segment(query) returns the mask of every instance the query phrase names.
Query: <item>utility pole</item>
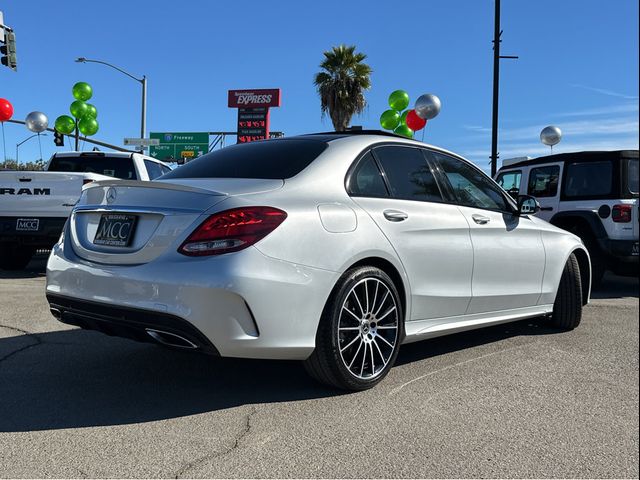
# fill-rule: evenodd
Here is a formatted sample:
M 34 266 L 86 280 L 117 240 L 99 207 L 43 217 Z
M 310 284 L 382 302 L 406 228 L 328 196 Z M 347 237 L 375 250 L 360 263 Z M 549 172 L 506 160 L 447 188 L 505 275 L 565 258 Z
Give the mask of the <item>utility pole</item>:
M 499 89 L 499 63 L 501 58 L 513 59 L 517 59 L 519 56 L 500 56 L 500 47 L 502 30 L 500 28 L 500 0 L 495 0 L 495 6 L 494 34 L 493 47 L 493 97 L 492 120 L 492 132 L 491 159 L 491 176 L 494 177 L 497 170 L 497 161 L 499 156 L 498 151 L 498 123 Z

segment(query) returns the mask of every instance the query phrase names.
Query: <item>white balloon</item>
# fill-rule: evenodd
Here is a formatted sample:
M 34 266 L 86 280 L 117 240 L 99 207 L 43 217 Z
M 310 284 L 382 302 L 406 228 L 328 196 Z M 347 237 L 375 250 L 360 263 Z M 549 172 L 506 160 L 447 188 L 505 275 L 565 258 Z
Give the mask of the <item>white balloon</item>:
M 425 120 L 429 120 L 434 118 L 440 113 L 441 107 L 441 102 L 439 98 L 435 95 L 431 94 L 424 94 L 419 97 L 415 103 L 414 109 L 417 115 L 421 118 Z
M 31 131 L 35 133 L 40 133 L 44 131 L 48 128 L 48 120 L 47 116 L 43 113 L 38 111 L 35 111 L 28 114 L 25 120 L 26 127 Z
M 558 144 L 561 140 L 562 136 L 562 132 L 560 128 L 556 126 L 547 126 L 541 131 L 540 135 L 540 139 L 542 143 L 546 145 L 551 146 Z

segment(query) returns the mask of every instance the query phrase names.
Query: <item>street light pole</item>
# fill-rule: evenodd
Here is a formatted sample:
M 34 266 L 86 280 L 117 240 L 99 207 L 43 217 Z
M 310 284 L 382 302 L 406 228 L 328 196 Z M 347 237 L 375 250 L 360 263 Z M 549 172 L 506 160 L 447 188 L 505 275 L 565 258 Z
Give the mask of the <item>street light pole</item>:
M 96 63 L 105 65 L 114 69 L 138 82 L 142 84 L 142 101 L 141 124 L 141 138 L 145 138 L 146 128 L 147 93 L 147 78 L 144 74 L 142 78 L 138 78 L 124 70 L 107 62 L 79 57 L 74 61 L 78 63 Z M 144 147 L 142 145 L 139 152 L 144 153 Z
M 24 140 L 23 141 L 16 144 L 16 163 L 19 164 L 19 147 L 26 142 L 32 138 L 36 137 L 40 135 L 39 132 L 28 137 Z M 41 134 L 44 136 L 47 136 L 46 132 L 45 134 Z
M 141 136 L 140 138 L 144 139 L 146 131 L 146 121 L 147 99 L 147 77 L 143 75 L 142 80 L 142 107 L 141 130 Z M 141 146 L 141 151 L 145 150 Z

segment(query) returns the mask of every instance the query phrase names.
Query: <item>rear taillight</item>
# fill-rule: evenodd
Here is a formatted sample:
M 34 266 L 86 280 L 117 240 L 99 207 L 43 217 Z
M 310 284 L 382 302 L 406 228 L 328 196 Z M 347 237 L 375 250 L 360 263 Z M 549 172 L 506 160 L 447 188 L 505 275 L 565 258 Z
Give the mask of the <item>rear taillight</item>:
M 632 218 L 632 205 L 626 204 L 621 204 L 613 206 L 612 211 L 612 221 L 619 223 L 626 223 L 631 222 Z
M 178 250 L 179 253 L 190 256 L 202 256 L 223 254 L 241 250 L 254 244 L 269 234 L 283 222 L 287 216 L 286 212 L 272 207 L 241 207 L 220 212 L 212 215 L 203 222 L 183 243 Z

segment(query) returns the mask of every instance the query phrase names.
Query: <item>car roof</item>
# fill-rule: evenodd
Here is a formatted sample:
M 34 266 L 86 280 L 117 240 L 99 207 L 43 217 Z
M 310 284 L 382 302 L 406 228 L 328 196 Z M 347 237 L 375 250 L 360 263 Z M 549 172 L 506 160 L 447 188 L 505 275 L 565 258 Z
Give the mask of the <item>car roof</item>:
M 393 137 L 402 139 L 406 139 L 407 137 L 391 132 L 379 130 L 348 130 L 339 132 L 335 131 L 314 133 L 298 135 L 302 137 L 310 137 L 319 138 L 325 141 L 329 141 L 352 136 L 362 136 L 371 135 Z
M 500 171 L 515 169 L 519 167 L 552 163 L 570 161 L 590 162 L 608 160 L 618 160 L 622 158 L 638 158 L 639 150 L 615 150 L 613 151 L 588 151 L 564 153 L 556 154 L 529 159 L 507 165 L 500 168 Z
M 337 132 L 335 131 L 304 134 L 276 139 L 268 141 L 279 141 L 289 139 L 298 139 L 315 140 L 330 143 L 352 142 L 360 144 L 364 147 L 378 143 L 389 142 L 431 149 L 446 154 L 459 158 L 469 163 L 473 163 L 456 153 L 443 148 L 390 132 L 379 130 L 347 130 L 349 131 Z

